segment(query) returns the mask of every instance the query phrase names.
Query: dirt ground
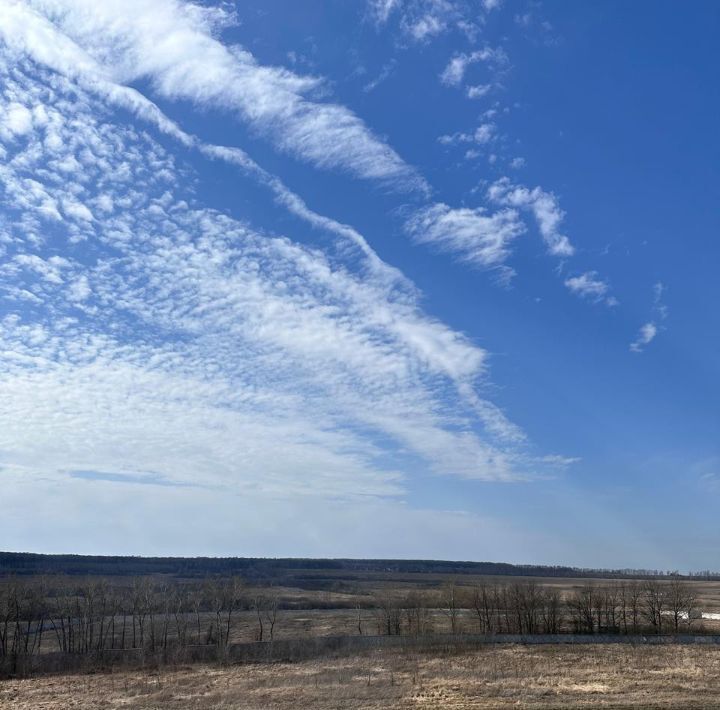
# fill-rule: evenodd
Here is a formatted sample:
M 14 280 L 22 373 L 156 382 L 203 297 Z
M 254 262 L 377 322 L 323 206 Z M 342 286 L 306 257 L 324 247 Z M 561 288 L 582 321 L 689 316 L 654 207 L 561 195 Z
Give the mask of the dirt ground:
M 664 647 L 599 645 L 578 647 L 556 646 L 503 646 L 456 654 L 406 654 L 390 650 L 352 657 L 288 664 L 223 667 L 200 666 L 157 672 L 117 672 L 110 674 L 56 676 L 23 680 L 0 681 L 0 708 L 16 710 L 43 710 L 136 708 L 145 710 L 236 709 L 251 710 L 410 709 L 526 708 L 533 710 L 556 708 L 621 708 L 666 709 L 720 708 L 720 650 L 712 647 L 672 646 Z

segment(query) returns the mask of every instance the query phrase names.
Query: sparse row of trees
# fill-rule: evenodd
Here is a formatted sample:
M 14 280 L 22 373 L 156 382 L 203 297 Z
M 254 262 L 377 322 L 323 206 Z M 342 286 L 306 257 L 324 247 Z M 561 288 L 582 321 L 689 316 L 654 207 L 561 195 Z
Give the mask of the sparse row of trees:
M 78 583 L 46 579 L 29 581 L 9 580 L 0 585 L 0 659 L 15 656 L 29 656 L 41 652 L 51 636 L 57 650 L 70 654 L 87 654 L 105 650 L 140 649 L 155 651 L 173 646 L 206 645 L 226 646 L 230 642 L 234 618 L 239 611 L 251 611 L 255 620 L 254 639 L 260 641 L 273 640 L 278 617 L 278 598 L 276 594 L 244 586 L 238 578 L 207 580 L 201 583 L 170 583 L 141 576 L 127 585 L 111 585 L 105 580 L 91 580 Z
M 206 580 L 202 582 L 169 582 L 159 578 L 139 577 L 126 582 L 92 578 L 78 582 L 54 578 L 0 581 L 0 660 L 27 657 L 51 649 L 74 655 L 125 649 L 141 649 L 153 652 L 199 645 L 227 647 L 237 635 L 238 614 L 242 611 L 256 641 L 272 641 L 276 636 L 280 605 L 279 594 L 243 584 L 238 577 Z M 453 633 L 510 634 L 546 634 L 569 633 L 598 634 L 677 633 L 689 630 L 697 615 L 694 585 L 676 577 L 668 580 L 619 581 L 608 584 L 588 583 L 567 591 L 531 580 L 483 584 L 473 587 L 447 583 L 436 589 L 416 590 L 404 595 L 395 589 L 367 598 L 357 609 L 357 634 L 423 635 L 442 630 Z
M 675 577 L 667 581 L 650 580 L 622 582 L 608 586 L 585 585 L 568 596 L 566 602 L 570 623 L 573 630 L 582 633 L 612 633 L 635 634 L 648 631 L 658 634 L 687 632 L 699 615 L 697 609 L 697 596 L 694 586 Z
M 698 616 L 696 606 L 697 598 L 692 585 L 679 579 L 665 580 L 624 581 L 608 585 L 589 583 L 564 594 L 557 587 L 542 585 L 534 581 L 482 584 L 473 588 L 461 587 L 451 583 L 444 585 L 440 593 L 413 593 L 404 598 L 389 594 L 378 597 L 375 610 L 378 633 L 391 635 L 428 633 L 434 630 L 432 610 L 440 610 L 447 621 L 446 627 L 451 633 L 476 632 L 483 634 L 554 634 L 567 632 L 594 634 L 678 633 L 689 630 Z

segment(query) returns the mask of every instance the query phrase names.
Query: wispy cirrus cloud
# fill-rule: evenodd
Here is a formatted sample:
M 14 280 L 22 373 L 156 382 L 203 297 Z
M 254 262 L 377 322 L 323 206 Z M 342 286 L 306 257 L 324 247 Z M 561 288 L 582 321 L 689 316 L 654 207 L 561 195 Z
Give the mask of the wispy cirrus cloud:
M 379 24 L 383 24 L 387 22 L 393 11 L 400 8 L 403 4 L 403 0 L 368 0 L 368 5 L 372 18 Z
M 440 250 L 457 255 L 461 260 L 483 268 L 497 268 L 503 266 L 511 252 L 511 246 L 516 237 L 526 230 L 515 209 L 507 209 L 492 213 L 483 208 L 452 208 L 442 203 L 437 203 L 414 214 L 405 224 L 406 230 L 416 242 L 430 244 Z
M 175 122 L 169 118 L 151 101 L 135 89 L 121 85 L 109 78 L 106 71 L 82 48 L 43 17 L 30 14 L 19 6 L 3 6 L 0 2 L 0 12 L 6 12 L 0 27 L 12 48 L 24 52 L 49 68 L 79 83 L 111 104 L 127 110 L 139 118 L 150 123 L 188 148 L 194 148 L 210 159 L 228 162 L 271 191 L 279 204 L 298 217 L 319 229 L 323 229 L 354 245 L 367 260 L 368 265 L 376 274 L 383 273 L 389 284 L 408 287 L 408 283 L 399 271 L 381 262 L 364 237 L 351 227 L 320 214 L 310 208 L 298 194 L 292 191 L 277 177 L 260 166 L 244 151 L 238 147 L 214 145 L 186 132 Z M 68 197 L 64 201 L 66 211 L 74 212 L 88 220 L 93 216 L 85 206 L 76 204 Z M 50 129 L 45 141 L 46 145 L 60 144 L 61 138 Z M 8 111 L 9 116 L 20 111 L 32 116 L 24 106 L 15 103 Z M 61 214 L 46 201 L 44 208 L 54 210 L 59 220 Z
M 23 50 L 54 69 L 81 80 L 113 102 L 126 107 L 190 147 L 196 147 L 209 157 L 230 161 L 275 192 L 278 201 L 299 217 L 355 243 L 376 266 L 387 273 L 391 280 L 397 276 L 378 261 L 365 239 L 352 228 L 313 212 L 298 195 L 287 189 L 282 182 L 262 169 L 239 148 L 209 145 L 183 131 L 149 100 L 124 83 L 143 77 L 150 78 L 161 96 L 192 97 L 209 106 L 232 99 L 233 93 L 249 82 L 256 91 L 265 91 L 261 105 L 266 107 L 251 119 L 274 125 L 284 144 L 291 145 L 299 134 L 294 130 L 302 123 L 313 138 L 297 140 L 312 153 L 314 140 L 332 142 L 332 149 L 315 151 L 331 162 L 333 150 L 358 167 L 362 161 L 354 161 L 352 150 L 361 150 L 379 179 L 411 170 L 404 165 L 395 172 L 381 156 L 395 155 L 389 147 L 371 139 L 358 119 L 328 121 L 335 127 L 351 127 L 339 137 L 324 130 L 325 121 L 315 122 L 329 105 L 303 102 L 302 93 L 317 86 L 317 79 L 300 77 L 284 70 L 258 66 L 246 52 L 238 50 L 231 53 L 212 36 L 215 27 L 231 20 L 220 11 L 207 16 L 176 0 L 165 0 L 149 9 L 145 4 L 132 14 L 114 0 L 103 5 L 101 11 L 90 10 L 87 0 L 31 0 L 36 11 L 13 4 L 2 4 L 4 36 L 10 45 Z M 485 144 L 493 140 L 495 125 L 485 122 L 472 134 L 457 134 L 452 140 Z M 545 225 L 552 219 L 551 211 L 543 208 L 549 193 L 538 194 L 537 187 L 530 200 Z M 486 48 L 467 56 L 463 61 L 503 61 L 503 52 Z M 88 220 L 93 216 L 87 207 L 66 199 L 64 211 L 74 211 Z M 220 92 L 218 75 L 235 86 L 232 92 Z M 205 72 L 190 64 L 199 54 L 204 54 Z M 282 113 L 282 126 L 272 118 L 273 111 Z M 339 110 L 347 117 L 346 109 L 330 106 L 329 111 Z M 343 146 L 346 140 L 353 144 L 349 153 Z M 213 76 L 213 88 L 202 87 Z M 158 39 L 160 30 L 166 33 L 163 43 Z M 541 226 L 545 237 L 552 231 Z M 255 85 L 256 80 L 262 84 L 262 90 Z M 369 172 L 357 168 L 368 178 Z
M 565 215 L 555 195 L 539 187 L 531 188 L 521 185 L 513 184 L 509 178 L 505 177 L 492 184 L 488 190 L 488 199 L 497 204 L 526 210 L 532 213 L 537 223 L 539 231 L 551 255 L 562 257 L 568 257 L 573 255 L 575 250 L 568 237 L 560 232 L 560 227 Z
M 629 345 L 630 351 L 638 353 L 643 351 L 648 344 L 654 340 L 658 332 L 658 328 L 656 324 L 652 322 L 649 322 L 642 325 L 635 340 Z
M 440 250 L 454 254 L 462 261 L 485 268 L 500 268 L 504 282 L 516 272 L 505 264 L 512 252 L 512 244 L 517 237 L 526 231 L 526 225 L 521 216 L 522 211 L 530 212 L 534 216 L 541 236 L 550 254 L 562 257 L 570 256 L 575 252 L 568 238 L 558 231 L 564 215 L 554 195 L 537 187 L 533 189 L 511 183 L 508 178 L 503 178 L 490 185 L 487 191 L 488 201 L 502 208 L 494 212 L 485 207 L 469 208 L 452 208 L 443 203 L 437 203 L 419 210 L 406 221 L 405 228 L 416 242 L 431 244 Z M 491 140 L 492 129 L 484 129 L 481 125 L 479 140 L 477 134 L 457 134 L 440 138 L 441 142 L 452 143 L 471 141 L 481 143 Z M 606 285 L 593 282 L 589 275 L 567 285 L 570 289 L 588 296 L 591 290 L 601 289 Z
M 12 311 L 2 322 L 4 386 L 0 411 L 13 414 L 0 420 L 0 447 L 6 464 L 28 471 L 91 470 L 130 476 L 147 471 L 181 485 L 192 479 L 267 495 L 293 495 L 314 480 L 313 491 L 322 496 L 401 495 L 403 475 L 383 461 L 420 462 L 434 472 L 479 479 L 512 480 L 530 464 L 516 448 L 501 442 L 521 439 L 499 409 L 475 395 L 473 384 L 484 374 L 487 353 L 420 311 L 413 289 L 389 287 L 385 269 L 370 272 L 284 238 L 269 238 L 217 211 L 189 204 L 172 155 L 149 136 L 108 120 L 105 106 L 72 81 L 3 55 L 4 98 L 24 105 L 33 117 L 32 129 L 3 142 L 8 158 L 0 167 L 1 203 L 7 217 L 2 270 L 3 296 Z
M 516 273 L 506 263 L 512 253 L 512 242 L 528 228 L 521 216 L 522 211 L 532 214 L 549 253 L 554 256 L 567 257 L 574 255 L 574 249 L 568 237 L 559 231 L 564 215 L 555 196 L 539 187 L 531 189 L 511 183 L 510 178 L 500 178 L 487 189 L 488 202 L 502 208 L 492 213 L 487 207 L 467 208 L 453 208 L 441 202 L 418 210 L 406 221 L 405 228 L 416 242 L 430 244 L 442 251 L 454 254 L 462 261 L 485 268 L 499 268 L 504 282 Z M 587 297 L 604 297 L 608 288 L 606 283 L 598 280 L 594 272 L 590 272 L 565 282 L 571 291 Z M 465 133 L 443 136 L 439 140 L 444 144 L 465 143 L 486 144 L 493 140 L 495 128 L 493 123 L 482 124 L 472 135 Z M 606 299 L 608 305 L 617 305 L 615 298 L 609 295 Z
M 218 511 L 227 499 L 234 503 L 217 524 L 237 527 L 238 505 L 248 521 L 259 511 L 276 513 L 284 500 L 302 511 L 322 510 L 328 499 L 349 518 L 360 515 L 395 515 L 418 527 L 415 512 L 394 503 L 406 496 L 412 472 L 494 481 L 515 481 L 567 466 L 568 460 L 533 456 L 523 433 L 486 394 L 489 354 L 464 335 L 422 312 L 419 291 L 402 273 L 382 261 L 356 229 L 319 213 L 238 147 L 213 145 L 187 132 L 129 83 L 149 79 L 155 96 L 196 98 L 203 107 L 223 107 L 212 86 L 206 96 L 193 67 L 164 63 L 179 49 L 146 47 L 164 40 L 145 27 L 128 29 L 128 23 L 154 19 L 153 11 L 196 12 L 182 3 L 137 4 L 138 13 L 113 21 L 119 5 L 33 0 L 32 7 L 0 1 L 1 79 L 0 115 L 7 116 L 0 139 L 0 207 L 0 292 L 5 314 L 1 319 L 0 468 L 14 490 L 41 492 L 66 506 L 122 495 L 141 484 L 148 509 L 160 510 L 166 497 L 182 508 L 189 490 L 209 510 Z M 187 159 L 200 156 L 229 163 L 270 192 L 276 202 L 311 226 L 336 236 L 336 245 L 312 236 L 304 242 L 265 232 L 202 204 L 191 185 L 196 176 Z M 294 120 L 322 136 L 313 80 L 259 66 L 240 49 L 227 68 L 196 33 L 213 39 L 227 17 L 200 14 L 189 35 L 188 59 L 203 46 L 222 73 L 243 70 L 271 88 L 258 120 L 268 138 L 295 140 Z M 443 206 L 422 227 L 455 234 L 453 249 L 465 250 L 477 264 L 504 273 L 503 256 L 514 236 L 513 208 L 499 210 L 505 217 Z M 327 165 L 315 160 L 312 146 L 297 153 L 310 162 L 378 180 L 414 180 L 412 170 L 391 160 L 371 174 L 351 154 Z M 161 22 L 173 42 L 186 37 L 187 25 Z M 320 516 L 307 525 L 309 540 L 325 529 Z M 362 127 L 342 139 L 375 138 Z M 451 526 L 457 515 L 437 515 L 438 525 Z M 275 125 L 269 117 L 277 109 L 289 123 Z M 242 528 L 262 537 L 261 520 Z M 157 140 L 155 129 L 176 141 Z
M 619 304 L 615 297 L 608 295 L 610 290 L 610 286 L 607 281 L 600 278 L 596 271 L 589 271 L 578 275 L 567 278 L 564 283 L 567 288 L 573 293 L 581 297 L 597 303 L 602 302 L 609 306 L 615 306 Z
M 653 319 L 643 324 L 640 328 L 636 337 L 631 343 L 629 347 L 630 351 L 636 353 L 643 352 L 646 346 L 650 344 L 664 327 L 662 323 L 668 317 L 668 309 L 663 299 L 666 288 L 662 282 L 656 282 L 653 287 Z
M 363 90 L 365 93 L 369 93 L 375 90 L 378 86 L 384 82 L 391 76 L 395 69 L 397 64 L 395 60 L 392 60 L 382 67 L 379 74 L 373 79 L 363 86 Z
M 456 54 L 449 62 L 441 74 L 440 79 L 444 85 L 456 87 L 461 85 L 464 79 L 466 71 L 471 65 L 479 63 L 489 63 L 499 67 L 507 65 L 508 61 L 507 55 L 503 49 L 499 48 L 495 48 L 485 47 L 485 48 L 469 53 Z
M 664 301 L 664 295 L 667 289 L 667 288 L 663 282 L 658 281 L 653 286 L 653 310 L 659 320 L 665 320 L 668 315 L 668 308 Z
M 471 99 L 479 99 L 484 97 L 489 94 L 493 87 L 492 84 L 478 84 L 467 87 L 466 92 L 467 97 Z
M 421 208 L 406 222 L 405 229 L 416 242 L 431 244 L 440 250 L 454 254 L 461 260 L 485 268 L 501 268 L 504 281 L 516 273 L 506 263 L 512 252 L 511 245 L 516 236 L 526 230 L 518 213 L 527 212 L 533 216 L 540 234 L 550 254 L 565 260 L 575 254 L 575 247 L 562 230 L 565 213 L 554 193 L 539 186 L 531 187 L 515 183 L 508 177 L 502 177 L 490 185 L 485 194 L 489 203 L 506 209 L 493 214 L 486 207 L 454 209 L 441 202 Z M 510 66 L 510 59 L 503 48 L 486 46 L 472 51 L 454 53 L 440 75 L 441 83 L 449 87 L 463 87 L 468 98 L 475 99 L 485 97 L 498 83 L 497 76 Z M 498 109 L 492 108 L 482 114 L 480 123 L 474 131 L 463 131 L 441 135 L 438 140 L 441 144 L 451 146 L 466 146 L 465 159 L 473 159 L 483 154 L 483 150 L 497 144 L 502 137 L 496 119 Z M 573 293 L 592 302 L 602 302 L 611 307 L 619 305 L 617 298 L 609 293 L 610 285 L 593 270 L 565 279 L 565 285 Z M 393 11 L 414 9 L 435 7 L 444 30 L 448 27 L 454 12 L 462 17 L 461 4 L 447 3 L 386 3 L 377 1 L 375 7 L 383 10 L 381 22 L 386 22 Z M 476 64 L 484 64 L 491 72 L 490 79 L 484 83 L 465 85 L 467 71 Z M 517 169 L 524 166 L 524 158 L 516 157 L 508 161 L 509 168 Z M 497 0 L 482 3 L 486 13 L 496 9 L 503 3 Z M 494 165 L 498 160 L 498 153 L 493 149 L 488 155 L 488 161 Z
M 461 20 L 462 14 L 457 3 L 452 0 L 369 0 L 369 6 L 371 15 L 378 25 L 386 24 L 393 14 L 398 14 L 400 26 L 404 34 L 416 42 L 424 42 L 447 31 L 453 23 Z
M 439 137 L 438 142 L 446 145 L 474 143 L 480 145 L 485 145 L 491 142 L 495 139 L 497 132 L 497 126 L 491 122 L 487 121 L 482 123 L 471 133 L 464 133 L 446 134 Z
M 284 68 L 260 65 L 246 49 L 225 47 L 214 35 L 217 25 L 233 20 L 220 10 L 210 11 L 180 0 L 162 0 L 149 4 L 140 0 L 109 0 L 100 4 L 85 0 L 29 0 L 26 6 L 3 0 L 0 9 L 4 39 L 11 45 L 20 46 L 39 60 L 72 63 L 76 57 L 63 57 L 61 53 L 71 45 L 44 42 L 48 32 L 47 22 L 75 44 L 100 68 L 103 78 L 125 87 L 139 80 L 148 79 L 159 97 L 190 100 L 204 107 L 228 111 L 271 140 L 278 149 L 325 169 L 340 169 L 361 178 L 384 181 L 410 188 L 425 188 L 424 180 L 345 106 L 312 99 L 324 83 L 321 78 L 298 75 Z
M 386 25 L 393 17 L 397 15 L 399 27 L 405 36 L 416 42 L 425 42 L 455 28 L 473 40 L 477 37 L 484 19 L 484 15 L 497 9 L 501 4 L 501 0 L 482 0 L 481 6 L 482 12 L 478 13 L 478 4 L 473 0 L 368 0 L 367 5 L 371 19 L 379 26 Z

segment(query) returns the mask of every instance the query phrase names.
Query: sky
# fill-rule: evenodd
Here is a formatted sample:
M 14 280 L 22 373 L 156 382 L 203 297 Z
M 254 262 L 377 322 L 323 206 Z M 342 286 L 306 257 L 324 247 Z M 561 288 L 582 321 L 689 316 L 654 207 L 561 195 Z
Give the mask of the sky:
M 715 2 L 475 0 L 262 0 L 194 3 L 172 0 L 0 0 L 0 545 L 0 549 L 47 553 L 425 558 L 681 570 L 720 569 L 720 278 L 719 69 L 720 6 Z

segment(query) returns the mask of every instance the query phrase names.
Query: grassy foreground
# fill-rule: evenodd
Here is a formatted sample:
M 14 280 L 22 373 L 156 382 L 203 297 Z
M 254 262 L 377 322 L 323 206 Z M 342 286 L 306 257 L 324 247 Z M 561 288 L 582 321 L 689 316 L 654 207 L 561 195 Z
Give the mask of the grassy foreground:
M 127 708 L 184 710 L 205 708 L 269 709 L 464 708 L 720 708 L 720 650 L 712 647 L 674 646 L 663 647 L 599 645 L 578 647 L 544 646 L 504 646 L 457 654 L 404 654 L 389 650 L 352 657 L 308 661 L 295 664 L 253 665 L 226 667 L 200 666 L 155 672 L 120 672 L 109 674 L 57 676 L 0 682 L 0 707 L 14 710 Z

